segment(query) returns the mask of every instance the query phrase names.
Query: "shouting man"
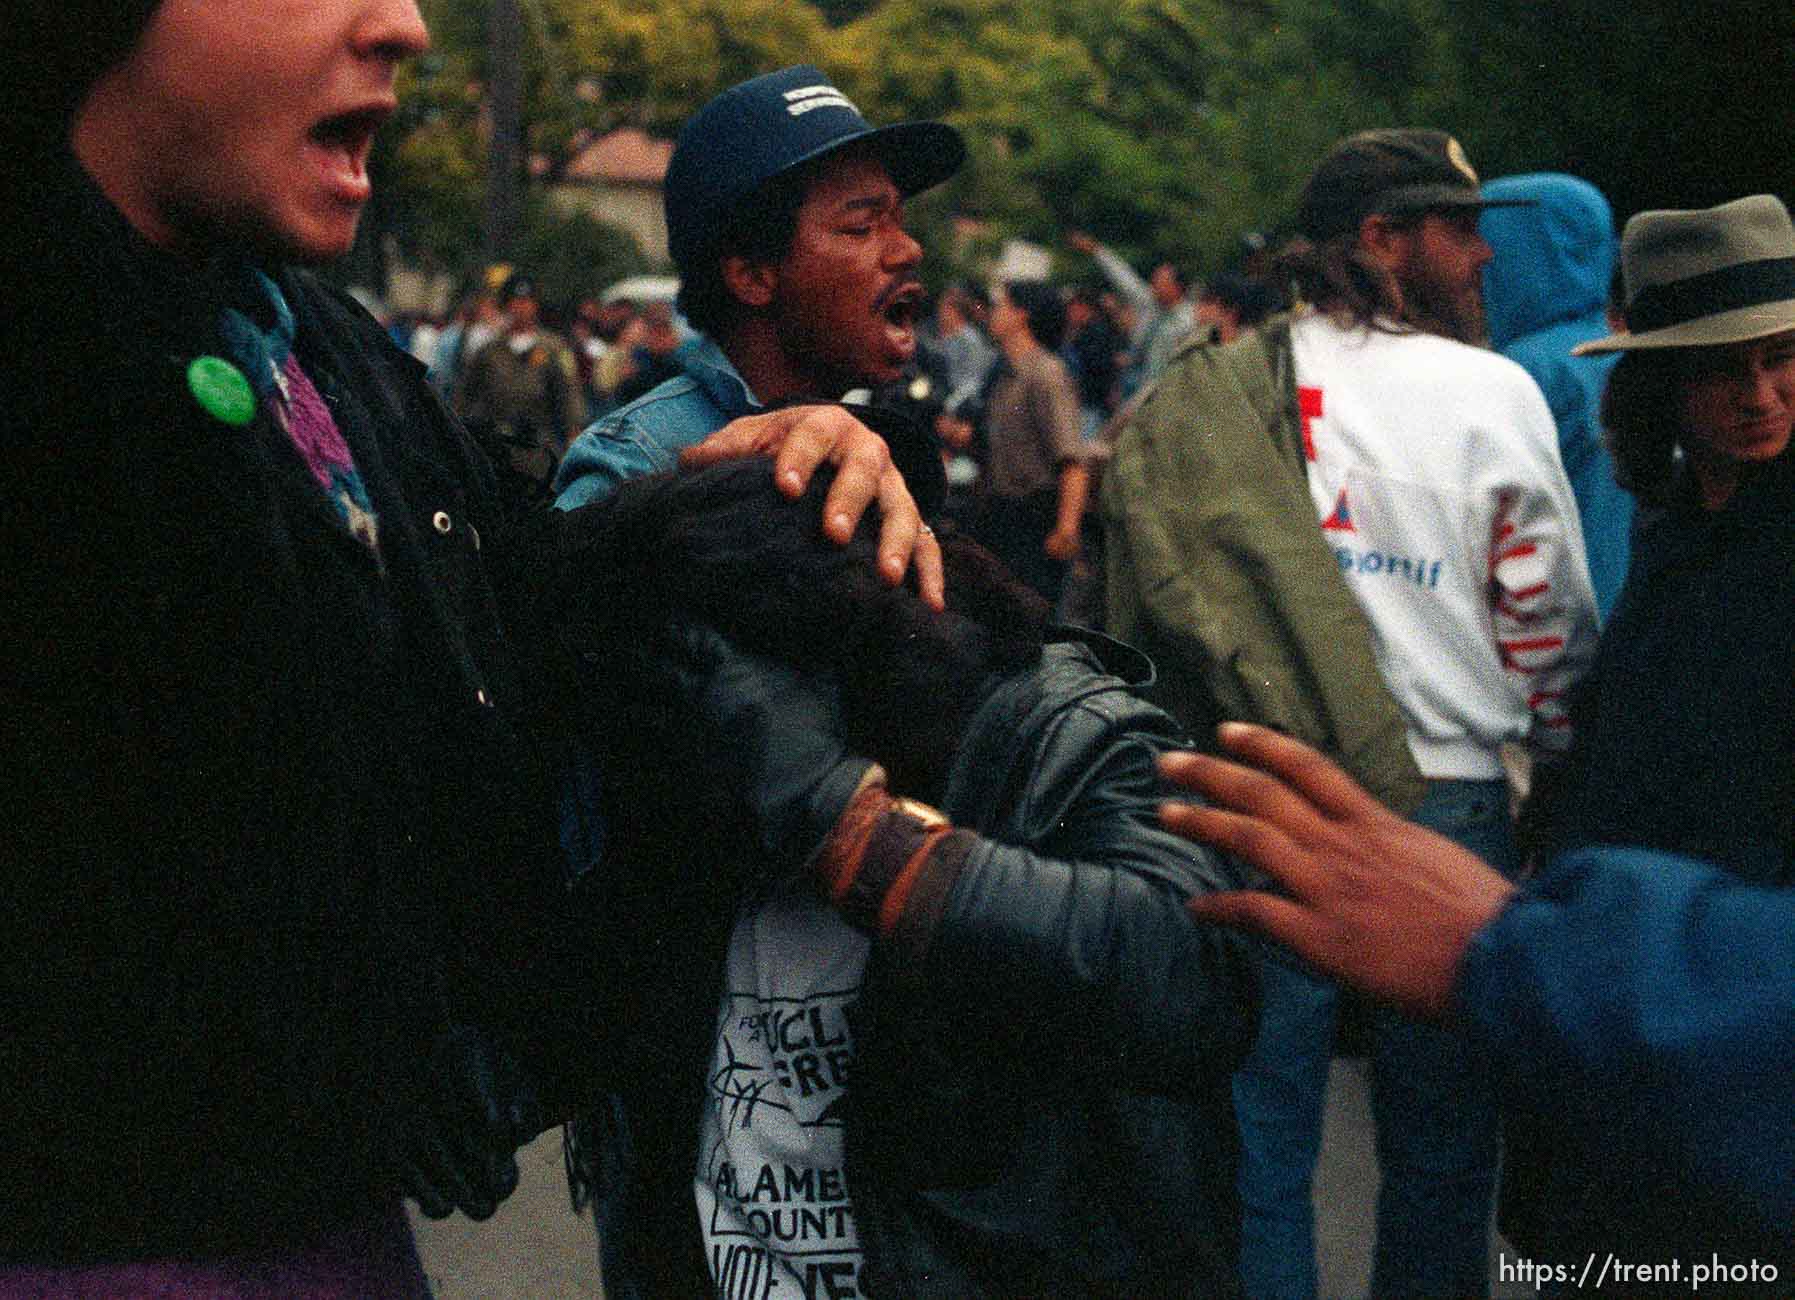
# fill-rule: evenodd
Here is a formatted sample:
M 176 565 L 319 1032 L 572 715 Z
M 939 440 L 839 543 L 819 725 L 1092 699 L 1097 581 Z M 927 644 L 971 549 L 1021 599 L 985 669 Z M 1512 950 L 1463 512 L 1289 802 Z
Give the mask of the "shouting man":
M 674 466 L 678 453 L 739 415 L 803 399 L 833 401 L 859 386 L 875 387 L 898 378 L 915 353 L 921 247 L 903 228 L 904 199 L 953 175 L 965 157 L 962 139 L 946 124 L 922 122 L 873 128 L 815 67 L 797 66 L 738 85 L 707 104 L 682 129 L 666 176 L 665 201 L 670 249 L 681 276 L 680 309 L 705 338 L 685 361 L 686 373 L 594 424 L 572 447 L 558 477 L 563 509 L 606 496 L 626 479 Z

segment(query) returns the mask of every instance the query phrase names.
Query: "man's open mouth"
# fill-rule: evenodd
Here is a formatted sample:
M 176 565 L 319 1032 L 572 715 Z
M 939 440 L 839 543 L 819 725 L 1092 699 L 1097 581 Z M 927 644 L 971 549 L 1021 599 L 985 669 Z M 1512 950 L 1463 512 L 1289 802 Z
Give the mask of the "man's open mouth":
M 914 328 L 923 295 L 921 284 L 910 282 L 892 291 L 882 304 L 882 314 L 888 323 L 899 330 L 908 331 Z

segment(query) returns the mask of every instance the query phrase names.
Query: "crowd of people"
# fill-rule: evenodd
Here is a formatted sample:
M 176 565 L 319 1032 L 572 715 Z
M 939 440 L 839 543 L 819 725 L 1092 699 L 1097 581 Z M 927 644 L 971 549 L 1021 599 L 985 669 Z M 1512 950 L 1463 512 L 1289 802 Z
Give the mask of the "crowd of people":
M 587 424 L 681 373 L 680 354 L 694 336 L 668 300 L 637 301 L 627 296 L 584 297 L 570 307 L 544 302 L 528 272 L 502 262 L 485 268 L 451 314 L 443 318 L 416 312 L 392 318 L 388 326 L 394 340 L 427 368 L 431 383 L 440 391 L 500 471 L 507 508 L 525 512 L 547 506 L 550 482 L 569 443 Z
M 1786 1292 L 1795 1268 L 1795 498 L 1795 224 L 1775 196 L 1613 219 L 1593 186 L 1553 173 L 1482 183 L 1452 135 L 1395 127 L 1350 134 L 1314 163 L 1284 249 L 1203 281 L 1168 263 L 1145 277 L 1087 232 L 1067 232 L 1068 282 L 1013 279 L 926 296 L 903 205 L 964 166 L 960 132 L 938 121 L 873 126 L 819 68 L 792 66 L 730 87 L 684 124 L 664 184 L 678 307 L 584 303 L 552 331 L 527 268 L 492 276 L 414 355 L 313 269 L 350 249 L 400 64 L 429 41 L 412 0 L 79 0 L 29 15 L 7 132 L 34 183 L 8 194 L 0 419 L 7 431 L 7 878 L 17 950 L 4 969 L 1 1296 L 428 1296 L 404 1208 L 485 1219 L 517 1186 L 516 1149 L 561 1123 L 607 1296 L 1314 1296 L 1312 1183 L 1328 1062 L 1361 995 L 1381 1172 L 1372 1287 L 1376 1295 L 1486 1295 L 1491 1212 L 1549 1292 L 1572 1292 L 1584 1256 L 1708 1265 L 1704 1291 Z

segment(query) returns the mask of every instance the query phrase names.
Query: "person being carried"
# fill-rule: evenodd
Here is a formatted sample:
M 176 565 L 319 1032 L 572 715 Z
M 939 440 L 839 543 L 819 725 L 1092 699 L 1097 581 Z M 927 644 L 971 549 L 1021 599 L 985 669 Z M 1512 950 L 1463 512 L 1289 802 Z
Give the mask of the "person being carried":
M 750 1277 L 880 1295 L 1232 1295 L 1236 1214 L 1230 1074 L 1252 1037 L 1256 998 L 1241 949 L 1191 941 L 1182 902 L 1236 880 L 1226 863 L 1160 833 L 1155 759 L 1184 734 L 1132 689 L 1151 671 L 1142 657 L 1098 634 L 1048 629 L 1046 605 L 971 541 L 945 539 L 949 611 L 938 617 L 910 592 L 879 587 L 854 543 L 843 553 L 818 544 L 820 492 L 793 506 L 771 492 L 769 470 L 753 462 L 631 483 L 610 500 L 610 540 L 586 556 L 603 578 L 579 581 L 569 618 L 605 628 L 594 716 L 615 723 L 595 739 L 601 771 L 629 774 L 608 797 L 637 811 L 637 832 L 612 847 L 628 878 L 604 913 L 632 927 L 650 898 L 677 899 L 681 918 L 630 982 L 641 993 L 620 1015 L 656 1029 L 629 1112 L 640 1195 L 606 1254 L 629 1253 L 638 1270 L 605 1281 L 675 1295 L 678 1263 L 703 1259 L 718 1290 Z M 1205 1009 L 1182 1021 L 1160 1016 L 1187 998 Z

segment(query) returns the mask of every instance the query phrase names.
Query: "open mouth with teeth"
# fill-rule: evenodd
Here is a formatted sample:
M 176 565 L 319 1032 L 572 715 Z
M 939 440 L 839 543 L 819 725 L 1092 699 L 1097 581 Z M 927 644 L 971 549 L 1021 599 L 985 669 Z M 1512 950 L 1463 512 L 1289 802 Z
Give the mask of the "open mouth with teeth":
M 915 350 L 915 326 L 922 299 L 922 288 L 919 284 L 911 283 L 896 290 L 883 302 L 881 313 L 888 326 L 895 348 L 908 358 Z

